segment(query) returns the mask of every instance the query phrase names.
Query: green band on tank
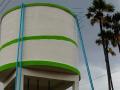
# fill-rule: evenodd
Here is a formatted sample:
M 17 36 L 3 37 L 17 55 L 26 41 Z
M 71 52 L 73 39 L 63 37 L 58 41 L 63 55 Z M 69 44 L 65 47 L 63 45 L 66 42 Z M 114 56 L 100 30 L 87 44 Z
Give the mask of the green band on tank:
M 74 18 L 76 16 L 72 11 L 67 8 L 66 7 L 55 4 L 49 3 L 33 3 L 29 4 L 25 4 L 25 7 L 40 6 L 45 6 L 57 8 L 63 10 L 68 13 L 72 15 Z M 2 16 L 2 18 L 9 13 L 15 10 L 20 9 L 20 6 L 15 6 L 17 7 L 12 8 L 5 12 Z
M 50 61 L 46 60 L 48 61 L 44 60 L 40 61 L 42 60 L 31 60 L 27 61 L 29 60 L 25 61 L 23 60 L 22 64 L 23 68 L 26 67 L 26 68 L 31 66 L 32 67 L 37 67 L 35 68 L 39 67 L 37 68 L 43 67 L 54 68 L 52 69 L 56 68 L 54 69 L 60 69 L 74 74 L 79 75 L 80 75 L 80 71 L 76 68 L 70 65 L 56 62 Z M 17 67 L 16 66 L 16 62 L 12 63 L 11 63 L 0 66 L 0 72 L 10 69 Z
M 24 41 L 33 40 L 46 40 L 44 39 L 49 40 L 61 40 L 65 41 L 70 42 L 76 46 L 77 46 L 77 43 L 73 40 L 67 37 L 63 36 L 56 36 L 48 35 L 44 35 L 42 36 L 26 36 L 24 37 Z M 13 44 L 18 43 L 18 39 L 14 39 L 0 46 L 0 51 L 6 47 L 7 47 Z M 21 40 L 20 39 L 20 41 L 21 41 Z

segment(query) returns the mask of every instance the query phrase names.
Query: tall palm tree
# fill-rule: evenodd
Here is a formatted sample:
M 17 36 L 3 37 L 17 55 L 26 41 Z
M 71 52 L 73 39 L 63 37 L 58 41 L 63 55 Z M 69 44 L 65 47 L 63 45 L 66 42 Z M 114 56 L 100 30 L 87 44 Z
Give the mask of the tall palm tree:
M 116 13 L 112 14 L 114 15 L 109 15 L 108 17 L 108 14 L 105 18 L 105 21 L 103 25 L 105 28 L 110 29 L 114 32 L 113 40 L 112 43 L 115 48 L 117 45 L 120 53 L 120 13 L 118 12 Z
M 103 27 L 104 18 L 106 14 L 106 13 L 110 13 L 114 11 L 114 7 L 110 4 L 108 4 L 103 0 L 93 0 L 92 7 L 91 5 L 88 9 L 88 13 L 86 15 L 88 19 L 90 19 L 92 25 L 95 25 L 93 24 L 98 23 L 100 27 L 100 32 L 101 36 L 100 34 L 100 39 L 102 43 L 104 53 L 106 66 L 108 79 L 108 86 L 109 90 L 114 90 L 112 80 L 110 66 L 109 61 L 109 57 L 108 53 L 109 54 L 108 49 L 109 47 L 108 46 L 109 44 L 107 39 L 106 41 L 105 33 L 106 33 Z

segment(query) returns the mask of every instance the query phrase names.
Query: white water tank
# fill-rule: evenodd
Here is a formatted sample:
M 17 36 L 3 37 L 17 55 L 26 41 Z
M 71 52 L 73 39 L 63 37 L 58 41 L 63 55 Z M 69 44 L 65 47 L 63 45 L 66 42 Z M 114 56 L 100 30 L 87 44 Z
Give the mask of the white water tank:
M 79 57 L 78 41 L 77 34 L 75 28 L 75 18 L 73 13 L 69 10 L 61 6 L 53 4 L 39 3 L 35 3 L 31 4 L 26 4 L 25 6 L 25 10 L 24 28 L 25 30 L 24 35 L 24 39 L 23 60 L 23 68 L 38 69 L 45 71 L 61 73 L 76 75 L 80 75 L 78 67 Z M 0 70 L 1 76 L 0 74 L 1 80 L 0 78 L 1 81 L 5 81 L 7 76 L 13 71 L 14 71 L 16 66 L 16 62 L 18 43 L 18 35 L 20 28 L 20 5 L 9 10 L 3 15 L 1 24 L 1 28 L 0 53 Z

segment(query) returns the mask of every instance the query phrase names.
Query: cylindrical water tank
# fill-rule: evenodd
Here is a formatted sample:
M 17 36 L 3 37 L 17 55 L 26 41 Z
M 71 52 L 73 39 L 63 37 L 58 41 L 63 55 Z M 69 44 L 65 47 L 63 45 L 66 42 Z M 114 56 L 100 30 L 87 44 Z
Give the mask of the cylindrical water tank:
M 78 75 L 79 73 L 78 67 L 77 67 L 79 60 L 78 40 L 77 35 L 75 28 L 75 18 L 73 13 L 67 9 L 61 6 L 52 4 L 42 3 L 34 3 L 32 4 L 26 4 L 25 7 L 25 26 L 24 39 L 23 60 L 23 67 L 26 68 L 33 68 L 43 70 L 67 73 L 70 74 L 74 74 Z M 4 14 L 2 20 L 1 25 L 1 29 L 0 54 L 0 73 L 4 72 L 6 73 L 10 71 L 10 69 L 15 69 L 16 65 L 16 59 L 18 44 L 18 34 L 20 26 L 20 6 L 11 9 Z M 4 77 L 4 73 L 0 75 Z

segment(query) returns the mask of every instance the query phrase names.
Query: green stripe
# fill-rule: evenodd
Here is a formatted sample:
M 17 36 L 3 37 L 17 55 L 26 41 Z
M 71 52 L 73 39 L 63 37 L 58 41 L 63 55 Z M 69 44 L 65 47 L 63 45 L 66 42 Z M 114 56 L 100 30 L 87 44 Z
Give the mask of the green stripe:
M 80 75 L 80 71 L 74 67 L 70 65 L 56 62 L 48 61 L 43 60 L 45 61 L 41 60 L 43 61 L 40 60 L 31 60 L 29 61 L 23 61 L 22 63 L 23 67 L 29 67 L 27 66 L 31 67 L 29 66 L 34 67 L 39 67 L 37 68 L 43 67 L 47 67 L 51 68 L 55 69 L 53 68 L 57 69 L 66 70 L 64 71 L 70 72 L 74 74 Z M 16 66 L 16 62 L 12 63 L 6 64 L 2 66 L 0 66 L 0 72 L 10 69 L 17 67 Z
M 24 41 L 31 40 L 41 40 L 45 39 L 50 40 L 61 40 L 70 42 L 76 46 L 77 46 L 77 43 L 73 40 L 64 36 L 51 36 L 45 35 L 43 36 L 26 36 L 22 39 L 24 39 Z M 12 40 L 0 46 L 0 51 L 4 48 L 16 43 L 18 43 L 18 39 L 13 39 L 15 40 Z M 20 41 L 21 41 L 21 40 L 20 39 Z
M 33 3 L 29 4 L 25 4 L 25 7 L 40 6 L 45 6 L 57 8 L 63 10 L 68 13 L 72 15 L 74 18 L 76 16 L 72 11 L 67 8 L 66 7 L 55 4 L 47 3 Z M 15 6 L 17 7 L 12 8 L 5 12 L 2 16 L 2 18 L 9 13 L 15 10 L 20 9 L 20 6 Z

